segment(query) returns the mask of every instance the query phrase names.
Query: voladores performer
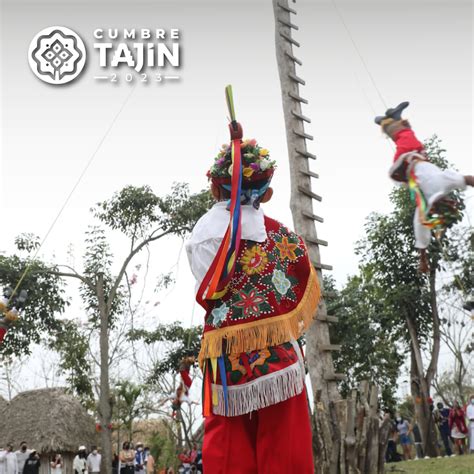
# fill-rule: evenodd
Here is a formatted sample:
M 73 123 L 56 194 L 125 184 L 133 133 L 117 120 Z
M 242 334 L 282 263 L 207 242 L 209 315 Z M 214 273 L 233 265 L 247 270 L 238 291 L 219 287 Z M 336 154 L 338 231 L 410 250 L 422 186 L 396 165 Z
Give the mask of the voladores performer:
M 395 142 L 396 150 L 392 165 L 389 172 L 390 177 L 394 180 L 408 185 L 416 204 L 416 209 L 413 222 L 416 248 L 420 250 L 420 270 L 424 272 L 430 271 L 426 251 L 430 243 L 432 230 L 442 232 L 446 226 L 448 215 L 457 212 L 456 203 L 449 199 L 450 192 L 457 189 L 462 190 L 469 186 L 474 186 L 474 176 L 465 175 L 453 170 L 443 170 L 430 162 L 423 145 L 417 138 L 408 121 L 402 118 L 403 111 L 409 106 L 409 102 L 402 102 L 398 106 L 388 109 L 383 116 L 375 117 L 375 123 L 381 126 L 382 130 Z
M 217 202 L 197 223 L 186 246 L 192 271 L 198 282 L 197 300 L 206 311 L 199 362 L 203 372 L 203 413 L 205 417 L 205 429 L 203 449 L 203 466 L 206 473 L 217 474 L 295 472 L 306 474 L 313 473 L 312 438 L 304 379 L 305 375 L 303 353 L 298 339 L 309 326 L 315 315 L 320 296 L 318 280 L 310 261 L 303 240 L 281 223 L 264 215 L 260 205 L 270 200 L 273 193 L 270 182 L 276 167 L 267 149 L 261 148 L 255 140 L 242 140 L 242 128 L 235 118 L 231 89 L 228 85 L 226 93 L 231 118 L 230 128 L 231 144 L 223 146 L 208 173 L 212 194 Z

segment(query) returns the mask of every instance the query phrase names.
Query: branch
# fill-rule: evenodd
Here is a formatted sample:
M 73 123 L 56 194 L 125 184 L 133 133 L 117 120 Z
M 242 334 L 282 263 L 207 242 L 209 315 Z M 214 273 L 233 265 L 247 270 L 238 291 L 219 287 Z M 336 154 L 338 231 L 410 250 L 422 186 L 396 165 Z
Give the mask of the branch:
M 46 273 L 52 275 L 61 277 L 74 278 L 81 280 L 81 281 L 95 291 L 95 287 L 91 280 L 81 275 L 74 270 L 70 273 L 66 272 L 55 271 L 47 269 L 45 270 L 37 270 L 30 272 L 33 273 Z M 71 268 L 64 265 L 59 265 L 64 267 Z
M 142 242 L 134 249 L 130 253 L 123 263 L 118 275 L 109 293 L 108 298 L 107 307 L 109 313 L 117 291 L 121 281 L 125 273 L 126 269 L 128 265 L 135 255 L 141 251 L 144 247 L 150 243 L 159 239 L 167 235 L 173 231 L 170 229 L 157 235 L 153 235 L 158 231 L 155 231 L 146 239 Z

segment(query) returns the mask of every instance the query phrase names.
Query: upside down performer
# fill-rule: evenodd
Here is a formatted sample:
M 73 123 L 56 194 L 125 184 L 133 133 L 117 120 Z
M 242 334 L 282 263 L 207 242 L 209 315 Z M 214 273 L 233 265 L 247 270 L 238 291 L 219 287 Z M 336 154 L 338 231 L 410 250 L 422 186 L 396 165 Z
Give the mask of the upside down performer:
M 396 107 L 387 110 L 384 116 L 375 117 L 375 123 L 381 126 L 383 131 L 395 142 L 396 148 L 393 165 L 388 173 L 393 180 L 407 184 L 416 203 L 416 209 L 414 217 L 415 246 L 420 250 L 420 271 L 425 272 L 429 271 L 429 265 L 426 250 L 431 240 L 431 231 L 442 231 L 446 224 L 448 213 L 457 211 L 454 202 L 449 199 L 449 194 L 456 189 L 463 190 L 467 185 L 474 186 L 474 176 L 465 176 L 453 170 L 442 170 L 430 162 L 423 145 L 416 137 L 409 122 L 402 118 L 402 111 L 408 107 L 409 102 L 402 102 Z
M 177 413 L 183 403 L 187 403 L 188 405 L 197 404 L 199 403 L 191 400 L 189 396 L 189 391 L 192 385 L 192 380 L 190 376 L 190 370 L 191 366 L 195 363 L 195 357 L 190 356 L 185 358 L 180 362 L 179 372 L 181 379 L 181 381 L 178 386 L 175 397 L 172 398 L 172 409 L 173 407 L 172 417 L 176 418 Z
M 223 146 L 208 174 L 216 204 L 198 221 L 186 246 L 191 268 L 199 287 L 196 298 L 206 311 L 199 362 L 203 372 L 203 413 L 205 417 L 205 430 L 203 448 L 203 464 L 205 473 L 240 474 L 288 472 L 313 473 L 312 438 L 304 379 L 305 373 L 302 349 L 297 340 L 309 326 L 315 315 L 320 295 L 318 280 L 302 239 L 282 224 L 264 215 L 260 205 L 270 200 L 273 191 L 269 184 L 276 168 L 267 150 L 260 147 L 255 140 L 242 140 L 242 128 L 235 118 L 230 87 L 226 90 L 231 119 L 231 144 Z
M 22 290 L 18 295 L 14 294 L 12 289 L 9 287 L 3 288 L 3 296 L 0 297 L 0 344 L 5 339 L 6 334 L 11 327 L 19 318 L 19 313 L 26 302 L 27 294 L 26 290 Z

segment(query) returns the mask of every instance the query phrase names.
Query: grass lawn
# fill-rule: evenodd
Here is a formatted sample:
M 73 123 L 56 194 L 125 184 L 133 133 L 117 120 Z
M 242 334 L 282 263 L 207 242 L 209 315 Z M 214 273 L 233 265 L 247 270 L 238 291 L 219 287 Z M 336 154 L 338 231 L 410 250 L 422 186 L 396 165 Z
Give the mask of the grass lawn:
M 394 472 L 405 473 L 444 474 L 474 474 L 474 455 L 457 456 L 453 458 L 430 459 L 426 459 L 414 461 L 408 461 L 386 464 L 386 473 Z

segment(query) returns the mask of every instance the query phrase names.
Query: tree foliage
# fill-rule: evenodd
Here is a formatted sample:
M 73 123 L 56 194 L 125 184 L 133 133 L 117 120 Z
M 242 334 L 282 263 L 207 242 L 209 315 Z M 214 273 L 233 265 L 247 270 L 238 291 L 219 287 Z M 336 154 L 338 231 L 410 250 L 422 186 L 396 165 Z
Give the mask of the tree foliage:
M 160 324 L 154 331 L 149 331 L 142 329 L 131 331 L 129 335 L 130 339 L 136 341 L 141 340 L 145 345 L 150 345 L 162 342 L 165 346 L 164 354 L 151 369 L 148 381 L 152 383 L 156 382 L 161 376 L 174 372 L 178 372 L 180 363 L 183 358 L 189 356 L 193 356 L 197 357 L 200 347 L 202 328 L 201 326 L 195 326 L 190 328 L 186 328 L 182 326 L 181 322 L 176 322 L 169 324 Z
M 338 316 L 339 320 L 338 324 L 331 326 L 331 340 L 337 344 L 341 344 L 342 350 L 334 355 L 334 361 L 337 372 L 347 374 L 347 379 L 340 384 L 341 393 L 343 397 L 348 397 L 352 389 L 356 388 L 361 381 L 368 380 L 379 387 L 383 408 L 392 408 L 395 404 L 395 395 L 399 370 L 405 358 L 397 341 L 397 331 L 386 331 L 381 328 L 381 318 L 382 304 L 373 285 L 368 284 L 363 275 L 350 277 L 341 291 L 337 291 L 333 280 L 326 278 L 324 284 L 326 291 L 335 291 L 335 297 L 330 300 L 328 304 L 329 313 L 335 312 Z
M 64 284 L 58 276 L 50 272 L 52 267 L 32 254 L 38 247 L 38 239 L 31 234 L 24 234 L 17 237 L 15 241 L 18 252 L 12 255 L 6 256 L 0 255 L 0 288 L 10 287 L 14 290 L 21 279 L 21 283 L 17 291 L 26 290 L 28 294 L 26 302 L 19 318 L 7 333 L 3 342 L 0 346 L 0 356 L 23 355 L 29 355 L 31 351 L 31 346 L 40 342 L 44 337 L 48 338 L 61 328 L 61 322 L 56 318 L 63 313 L 68 305 L 65 295 Z

